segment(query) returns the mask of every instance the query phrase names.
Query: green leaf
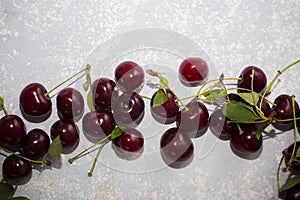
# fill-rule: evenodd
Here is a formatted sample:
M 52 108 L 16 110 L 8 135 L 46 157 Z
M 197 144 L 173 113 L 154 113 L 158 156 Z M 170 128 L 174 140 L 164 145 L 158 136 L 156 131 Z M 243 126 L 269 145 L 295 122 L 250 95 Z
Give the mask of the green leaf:
M 14 193 L 14 189 L 12 185 L 7 183 L 0 183 L 0 199 L 7 199 L 11 197 Z
M 259 140 L 261 136 L 263 131 L 269 126 L 269 123 L 262 125 L 258 128 L 256 132 L 256 136 L 257 140 Z
M 231 120 L 235 122 L 248 123 L 252 123 L 259 119 L 256 115 L 252 107 L 247 105 L 247 104 L 240 102 L 232 101 L 222 107 L 222 111 L 225 116 Z
M 89 88 L 89 83 L 87 82 L 86 81 L 83 85 L 84 90 L 87 91 Z
M 87 98 L 87 104 L 90 110 L 94 110 L 94 108 L 93 97 L 92 92 L 91 89 L 88 93 Z
M 111 134 L 111 139 L 114 139 L 118 137 L 122 134 L 122 130 L 118 127 L 117 127 L 115 128 L 114 128 Z
M 160 75 L 158 76 L 160 80 L 160 83 L 159 83 L 164 92 L 166 93 L 166 88 L 168 87 L 168 83 L 169 84 L 167 79 Z
M 300 148 L 299 148 L 297 149 L 296 150 L 296 158 L 300 158 Z
M 153 107 L 159 106 L 166 102 L 168 99 L 167 95 L 166 94 L 163 90 L 158 90 L 154 97 L 153 102 Z
M 281 188 L 280 190 L 283 191 L 291 188 L 297 184 L 300 183 L 300 174 L 298 174 L 296 175 L 290 179 L 288 180 L 287 181 Z
M 52 142 L 49 148 L 48 153 L 49 156 L 60 156 L 62 151 L 62 146 L 60 138 L 60 136 L 57 136 Z
M 251 105 L 256 105 L 259 99 L 259 95 L 257 93 L 253 92 L 254 93 L 237 93 L 237 95 L 241 97 L 244 101 Z
M 217 99 L 226 97 L 225 92 L 223 89 L 216 89 L 212 90 L 208 90 L 201 94 L 204 96 L 209 100 L 211 101 L 213 100 L 217 100 Z
M 11 200 L 30 200 L 30 199 L 26 197 L 21 196 L 19 197 L 15 197 L 8 199 Z

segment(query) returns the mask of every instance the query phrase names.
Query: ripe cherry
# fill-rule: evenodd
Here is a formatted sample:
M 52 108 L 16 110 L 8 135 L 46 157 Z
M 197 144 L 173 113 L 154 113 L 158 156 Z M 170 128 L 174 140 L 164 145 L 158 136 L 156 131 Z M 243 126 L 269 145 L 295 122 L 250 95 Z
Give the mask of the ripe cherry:
M 85 114 L 82 121 L 82 129 L 85 136 L 88 140 L 94 143 L 99 141 L 110 134 L 112 132 L 116 125 L 113 115 L 110 111 L 101 110 L 95 110 L 97 111 L 92 111 Z
M 142 120 L 144 116 L 144 110 L 145 106 L 144 102 L 142 98 L 139 94 L 135 92 L 131 93 L 132 92 L 126 92 L 128 93 L 123 93 L 118 99 L 113 107 L 113 113 L 115 120 L 118 125 L 122 127 L 122 126 L 132 128 L 134 128 L 139 125 Z
M 183 163 L 189 160 L 192 156 L 194 151 L 194 147 L 192 142 L 189 136 L 183 132 L 182 132 L 177 128 L 170 128 L 163 134 L 160 141 L 160 145 L 161 155 L 163 159 L 168 165 L 177 164 Z
M 125 152 L 131 152 L 131 153 L 140 151 L 143 147 L 144 143 L 144 139 L 142 134 L 136 129 L 131 128 L 127 128 L 127 129 L 122 130 L 122 134 L 118 137 L 113 140 L 114 145 L 116 145 L 120 151 L 127 153 Z
M 118 87 L 123 91 L 133 91 L 137 92 L 141 91 L 142 88 L 144 83 L 144 72 L 143 68 L 136 63 L 131 61 L 126 61 L 124 62 L 119 64 L 115 70 L 115 81 Z
M 118 90 L 116 90 L 116 85 L 114 81 L 110 79 L 106 78 L 100 78 L 93 82 L 92 87 L 92 91 L 94 103 L 97 109 L 106 110 L 104 109 L 110 110 L 113 103 L 117 98 L 118 96 Z
M 242 157 L 249 158 L 253 158 L 257 156 L 262 148 L 262 136 L 260 136 L 258 140 L 256 134 L 257 128 L 258 127 L 250 125 L 246 125 L 244 126 L 243 127 L 243 133 L 235 132 L 231 135 L 230 143 L 231 147 L 234 152 Z
M 83 97 L 79 91 L 73 88 L 65 88 L 58 93 L 56 101 L 57 105 L 57 109 L 58 115 L 60 119 L 68 119 L 72 120 L 77 121 L 81 118 L 84 112 L 84 101 Z
M 284 191 L 283 194 L 284 200 L 299 200 L 300 198 L 300 183 L 297 184 L 290 188 Z
M 51 136 L 52 141 L 53 140 L 58 136 L 60 136 L 60 138 L 62 146 L 62 153 L 67 154 L 73 152 L 77 147 L 79 143 L 79 130 L 77 126 L 74 122 L 75 121 L 62 119 L 57 121 L 51 126 L 50 134 Z
M 52 104 L 51 100 L 48 95 L 44 95 L 48 92 L 47 91 L 44 86 L 39 83 L 32 83 L 28 85 L 21 91 L 20 98 L 19 97 L 20 103 L 20 109 L 25 119 L 31 122 L 35 122 L 36 123 L 44 121 L 50 117 L 52 110 Z
M 19 116 L 15 115 L 6 115 L 0 119 L 0 146 L 14 152 L 18 151 L 21 147 L 24 139 L 26 135 L 26 129 L 25 125 L 23 121 Z
M 264 72 L 259 68 L 255 66 L 249 66 L 245 68 L 244 68 L 241 73 L 239 77 L 242 80 L 238 80 L 237 85 L 238 88 L 244 88 L 250 90 L 251 90 L 252 76 L 252 70 L 254 70 L 253 87 L 253 91 L 257 93 L 259 93 L 263 92 L 266 87 L 267 82 L 267 78 Z M 237 90 L 242 92 L 246 92 L 248 91 L 241 90 Z
M 26 157 L 35 160 L 43 157 L 48 151 L 50 144 L 50 139 L 47 133 L 40 129 L 32 129 L 26 136 L 24 140 L 22 150 L 22 154 Z
M 186 86 L 197 86 L 203 83 L 207 79 L 209 71 L 207 63 L 202 59 L 200 58 L 191 57 L 184 60 L 183 61 L 180 65 L 179 70 L 179 78 L 182 83 Z
M 176 120 L 176 124 L 177 126 L 181 131 L 186 133 L 192 137 L 199 136 L 200 136 L 206 132 L 208 128 L 209 122 L 209 114 L 207 109 L 205 105 L 203 103 L 194 100 L 189 103 L 185 106 L 189 109 L 188 110 L 182 109 L 178 114 Z
M 294 143 L 292 143 L 286 150 L 285 152 L 284 150 L 285 158 L 285 163 L 287 167 L 289 164 L 288 164 L 291 158 L 294 147 Z M 290 169 L 297 170 L 295 171 L 300 171 L 300 163 L 294 160 L 290 164 Z M 295 159 L 300 160 L 300 158 L 295 156 L 297 155 L 296 154 L 300 146 L 300 141 L 297 141 L 296 143 L 295 154 L 294 152 Z
M 279 95 L 274 101 L 275 106 L 272 109 L 272 113 L 274 113 L 274 117 L 275 119 L 273 123 L 272 122 L 273 127 L 279 130 L 284 131 L 290 130 L 294 128 L 293 120 L 285 122 L 280 122 L 276 120 L 280 120 L 293 119 L 293 113 L 292 98 L 290 95 L 282 94 L 283 95 Z M 295 109 L 296 117 L 299 116 L 300 116 L 300 111 L 298 103 L 295 100 Z
M 151 113 L 154 119 L 159 122 L 163 124 L 169 124 L 174 122 L 179 111 L 179 107 L 176 101 L 175 102 L 175 97 L 173 93 L 168 89 L 166 89 L 166 91 L 167 101 L 165 102 L 161 105 L 154 105 L 155 98 L 159 95 L 161 94 L 164 95 L 164 91 L 161 89 L 157 91 L 156 91 L 152 97 L 151 99 L 150 106 Z
M 229 121 L 227 117 L 223 114 L 222 109 L 216 109 L 211 115 L 209 119 L 209 127 L 213 134 L 219 138 L 223 140 L 229 140 L 233 132 L 239 132 L 239 130 L 236 124 L 234 123 L 229 123 Z
M 2 172 L 4 180 L 12 184 L 24 184 L 28 182 L 31 178 L 32 174 L 32 166 L 30 162 L 19 157 L 13 154 L 12 154 L 5 158 L 5 159 L 2 166 Z

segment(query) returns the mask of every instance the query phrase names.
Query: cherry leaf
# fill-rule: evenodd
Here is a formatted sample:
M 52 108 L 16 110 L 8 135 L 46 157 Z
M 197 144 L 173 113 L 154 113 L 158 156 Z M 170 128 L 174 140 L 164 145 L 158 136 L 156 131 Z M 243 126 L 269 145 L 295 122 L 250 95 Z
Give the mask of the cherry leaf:
M 14 197 L 9 199 L 10 200 L 31 200 L 29 198 L 22 196 L 18 197 Z
M 256 132 L 256 136 L 257 140 L 259 140 L 261 136 L 263 131 L 269 126 L 269 123 L 262 125 L 258 128 Z
M 122 130 L 118 127 L 117 127 L 115 128 L 114 128 L 111 134 L 111 139 L 114 139 L 118 137 L 122 134 Z
M 252 107 L 242 102 L 231 101 L 223 106 L 222 111 L 225 116 L 231 120 L 235 122 L 246 123 L 252 123 L 259 119 L 256 115 Z
M 300 148 L 298 148 L 296 152 L 296 157 L 299 158 L 300 158 Z
M 298 174 L 296 175 L 290 179 L 288 180 L 287 181 L 281 188 L 280 190 L 283 191 L 291 188 L 297 184 L 300 183 L 300 174 Z
M 14 193 L 14 189 L 12 185 L 7 183 L 0 183 L 0 199 L 7 199 L 11 197 Z
M 204 96 L 209 100 L 211 101 L 216 100 L 222 98 L 224 98 L 226 96 L 224 90 L 222 89 L 216 89 L 212 90 L 208 90 L 201 94 Z
M 257 93 L 253 92 L 251 93 L 238 93 L 237 95 L 241 97 L 244 101 L 251 105 L 256 105 L 259 99 L 259 95 Z
M 159 106 L 165 103 L 168 99 L 168 98 L 166 94 L 163 90 L 158 90 L 158 91 L 155 95 L 153 101 L 153 107 Z
M 92 91 L 90 90 L 87 95 L 87 104 L 90 110 L 94 110 L 94 106 L 93 99 Z
M 57 136 L 52 142 L 49 148 L 48 153 L 49 156 L 60 156 L 62 151 L 62 146 L 60 138 L 60 136 Z

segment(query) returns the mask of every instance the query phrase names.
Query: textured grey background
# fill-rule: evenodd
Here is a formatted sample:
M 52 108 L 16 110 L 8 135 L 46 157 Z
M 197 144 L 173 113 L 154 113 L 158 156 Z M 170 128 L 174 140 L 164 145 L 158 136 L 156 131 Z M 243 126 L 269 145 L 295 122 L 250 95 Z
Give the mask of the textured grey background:
M 42 82 L 47 88 L 51 88 L 60 81 L 77 71 L 93 58 L 106 41 L 128 31 L 150 28 L 162 29 L 180 34 L 190 39 L 205 51 L 216 71 L 225 73 L 227 77 L 237 76 L 243 67 L 249 65 L 257 65 L 265 71 L 269 79 L 275 75 L 276 71 L 299 58 L 300 34 L 300 0 L 283 0 L 247 1 L 243 0 L 181 1 L 139 0 L 130 1 L 106 0 L 101 1 L 93 0 L 80 1 L 70 0 L 33 1 L 25 0 L 0 0 L 0 63 L 1 75 L 0 95 L 6 99 L 8 111 L 18 114 L 18 97 L 22 87 L 31 82 Z M 202 146 L 212 141 L 205 137 L 195 140 L 195 158 L 189 166 L 183 169 L 160 168 L 146 173 L 134 173 L 135 169 L 144 169 L 138 164 L 159 163 L 154 156 L 153 160 L 127 162 L 116 157 L 108 144 L 104 150 L 93 177 L 87 177 L 87 172 L 94 157 L 90 156 L 71 165 L 66 162 L 70 155 L 62 155 L 62 168 L 39 172 L 35 170 L 31 182 L 18 188 L 17 194 L 27 196 L 33 199 L 230 199 L 277 199 L 275 176 L 277 165 L 282 149 L 292 141 L 292 131 L 264 141 L 264 149 L 259 158 L 252 161 L 241 159 L 232 153 L 227 142 L 219 142 L 206 158 L 201 156 Z M 298 65 L 283 75 L 270 98 L 274 98 L 279 93 L 295 94 L 300 102 L 299 73 Z M 115 62 L 124 58 L 136 59 L 147 64 L 151 63 L 164 70 L 157 52 L 145 58 L 143 53 L 152 53 L 151 52 L 132 52 L 119 58 Z M 26 123 L 28 130 L 34 127 L 48 129 L 57 118 L 55 110 L 49 121 L 41 124 Z M 103 74 L 109 75 L 113 72 L 106 66 L 98 66 L 92 70 L 94 79 Z M 174 64 L 179 63 L 179 57 L 171 55 L 167 52 L 163 60 L 175 58 Z M 90 145 L 83 137 L 78 150 Z M 148 149 L 158 147 L 148 139 Z M 112 157 L 111 161 L 106 159 Z

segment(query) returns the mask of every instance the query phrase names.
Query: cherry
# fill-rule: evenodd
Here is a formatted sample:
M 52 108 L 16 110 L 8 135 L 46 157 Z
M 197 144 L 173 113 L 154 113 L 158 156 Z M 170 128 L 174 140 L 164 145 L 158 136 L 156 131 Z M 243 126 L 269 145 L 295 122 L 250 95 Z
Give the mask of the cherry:
M 163 124 L 169 124 L 174 122 L 175 120 L 176 122 L 176 117 L 179 111 L 179 107 L 175 100 L 175 97 L 173 93 L 168 89 L 166 89 L 166 94 L 167 98 L 168 98 L 166 102 L 165 101 L 162 105 L 156 106 L 154 104 L 154 99 L 158 93 L 163 93 L 165 92 L 161 89 L 157 91 L 156 91 L 152 97 L 151 99 L 150 106 L 151 113 L 154 119 L 159 122 Z
M 136 63 L 131 61 L 126 61 L 121 63 L 120 63 L 115 70 L 115 81 L 118 87 L 123 91 L 133 91 L 138 92 L 142 89 L 144 82 L 144 76 L 145 76 L 143 68 Z
M 83 97 L 79 91 L 73 88 L 65 88 L 58 93 L 56 101 L 57 105 L 57 109 L 58 115 L 60 119 L 71 119 L 75 121 L 78 121 L 82 116 L 84 112 L 84 101 Z
M 169 165 L 183 163 L 187 161 L 191 158 L 193 154 L 194 148 L 193 144 L 189 136 L 183 132 L 182 132 L 177 128 L 171 128 L 164 132 L 164 133 L 161 138 L 160 143 L 161 155 L 164 161 Z
M 178 114 L 176 120 L 176 124 L 177 126 L 181 131 L 186 133 L 193 137 L 195 136 L 199 136 L 205 133 L 208 127 L 209 123 L 209 114 L 207 109 L 205 105 L 199 101 L 194 100 L 189 103 L 185 106 L 189 109 L 188 110 L 182 109 Z
M 293 119 L 293 113 L 292 98 L 291 96 L 286 94 L 281 94 L 283 95 L 279 95 L 274 101 L 275 105 L 272 109 L 272 113 L 274 113 L 274 116 L 275 120 L 272 124 L 274 128 L 279 129 L 277 130 L 285 131 L 293 129 L 294 125 L 294 124 L 293 120 L 286 122 L 280 122 L 276 120 L 280 120 Z M 296 116 L 300 116 L 300 111 L 298 103 L 295 100 L 295 110 Z
M 0 119 L 0 146 L 8 150 L 15 152 L 19 150 L 26 135 L 26 129 L 25 125 L 23 121 L 19 116 L 15 115 L 6 115 Z
M 77 126 L 74 122 L 75 121 L 62 119 L 57 121 L 51 126 L 50 134 L 51 136 L 52 141 L 53 140 L 58 136 L 60 136 L 60 138 L 62 146 L 62 153 L 68 154 L 69 153 L 73 152 L 77 147 L 79 143 L 79 130 Z
M 263 113 L 265 117 L 269 117 L 271 114 L 272 110 L 270 106 L 270 105 L 267 100 L 263 99 L 262 103 L 261 110 Z M 259 100 L 257 104 L 258 108 L 261 100 Z
M 127 152 L 131 153 L 140 151 L 143 147 L 144 143 L 144 139 L 142 134 L 136 129 L 132 128 L 127 128 L 123 130 L 122 129 L 122 134 L 118 137 L 113 140 L 113 144 L 121 151 L 126 153 Z
M 292 143 L 286 150 L 285 152 L 284 150 L 285 158 L 285 162 L 286 166 L 288 166 L 288 162 L 290 161 L 294 147 L 294 143 Z M 292 161 L 289 167 L 294 170 L 299 171 L 300 171 L 300 163 L 296 161 Z M 296 156 L 296 154 L 300 146 L 300 141 L 297 141 L 296 143 L 296 147 L 294 156 Z M 294 159 L 300 160 L 299 156 Z
M 110 110 L 113 103 L 117 98 L 118 96 L 118 90 L 116 90 L 116 85 L 114 81 L 107 78 L 100 78 L 93 82 L 92 87 L 92 92 L 93 96 L 94 104 L 96 107 L 96 109 L 100 109 L 102 110 L 106 109 Z
M 191 57 L 184 60 L 183 61 L 180 65 L 179 70 L 179 78 L 182 83 L 186 86 L 197 86 L 203 83 L 207 79 L 209 71 L 207 63 L 202 59 L 200 58 Z
M 128 127 L 130 128 L 134 128 L 139 125 L 142 120 L 144 116 L 144 110 L 145 106 L 144 102 L 142 98 L 139 94 L 135 92 L 131 93 L 132 92 L 126 92 L 128 93 L 123 93 L 118 99 L 113 107 L 113 113 L 116 123 L 120 126 Z
M 20 98 L 19 97 L 20 103 L 20 109 L 24 118 L 30 122 L 33 122 L 38 123 L 44 121 L 50 117 L 52 110 L 52 104 L 51 100 L 48 95 L 44 95 L 48 92 L 47 91 L 44 86 L 39 83 L 32 83 L 28 85 L 21 91 Z
M 238 133 L 240 131 L 235 123 L 229 123 L 229 121 L 227 117 L 223 114 L 222 109 L 216 109 L 211 115 L 209 119 L 209 127 L 213 134 L 217 136 L 219 138 L 223 140 L 229 140 L 231 136 L 232 133 L 234 132 Z
M 258 140 L 256 135 L 257 127 L 255 126 L 250 125 L 246 125 L 242 127 L 244 128 L 242 133 L 237 132 L 233 132 L 231 136 L 230 143 L 230 145 L 233 151 L 237 154 L 245 158 L 249 156 L 249 158 L 253 156 L 255 156 L 255 158 L 262 148 L 262 135 Z
M 254 70 L 253 87 L 253 91 L 257 93 L 259 93 L 263 92 L 266 87 L 267 82 L 267 78 L 264 72 L 259 68 L 255 66 L 249 66 L 245 68 L 244 68 L 241 73 L 239 77 L 240 78 L 242 79 L 238 80 L 237 85 L 238 88 L 242 88 L 246 89 L 251 90 L 252 76 L 252 70 Z M 238 92 L 246 92 L 248 91 L 242 90 L 238 90 Z
M 300 183 L 297 184 L 292 187 L 288 189 L 283 192 L 284 200 L 299 200 L 300 198 Z
M 26 136 L 24 140 L 22 150 L 22 154 L 26 157 L 35 160 L 43 157 L 48 151 L 50 144 L 50 139 L 47 133 L 40 129 L 32 129 Z
M 85 136 L 88 140 L 94 143 L 98 142 L 106 136 L 107 136 L 112 132 L 116 125 L 113 115 L 110 111 L 101 110 L 95 110 L 97 111 L 92 111 L 85 114 L 82 121 L 82 129 Z
M 5 159 L 2 166 L 2 172 L 4 180 L 12 184 L 24 184 L 28 182 L 31 178 L 32 174 L 32 166 L 30 162 L 19 157 L 16 155 L 12 154 L 5 158 Z

